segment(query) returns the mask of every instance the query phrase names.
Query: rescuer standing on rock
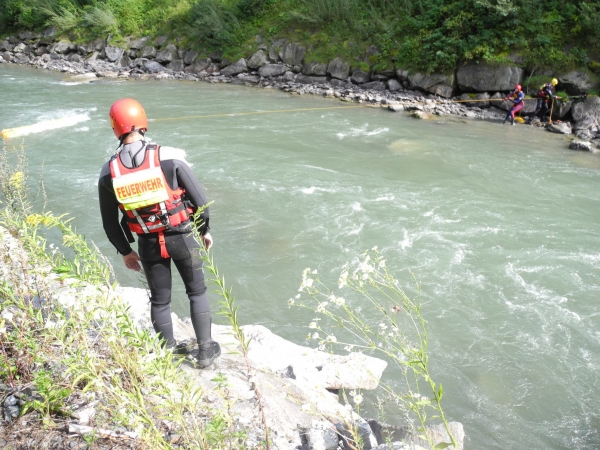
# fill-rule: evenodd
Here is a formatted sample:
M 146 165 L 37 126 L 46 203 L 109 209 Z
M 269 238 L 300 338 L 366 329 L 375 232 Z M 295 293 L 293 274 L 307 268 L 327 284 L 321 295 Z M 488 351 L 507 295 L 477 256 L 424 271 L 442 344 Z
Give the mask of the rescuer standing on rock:
M 553 78 L 550 83 L 547 83 L 541 86 L 537 93 L 537 100 L 536 109 L 531 117 L 530 123 L 532 122 L 534 117 L 539 116 L 543 120 L 544 116 L 550 109 L 548 105 L 550 99 L 560 99 L 561 97 L 555 95 L 553 89 L 558 83 L 558 79 Z
M 190 168 L 184 161 L 168 156 L 169 148 L 147 143 L 144 137 L 148 124 L 144 109 L 136 100 L 125 98 L 113 103 L 109 113 L 113 130 L 120 143 L 117 153 L 103 166 L 99 181 L 99 199 L 103 226 L 108 238 L 122 256 L 127 268 L 140 272 L 140 261 L 146 275 L 151 293 L 151 319 L 155 330 L 175 353 L 184 353 L 184 346 L 177 346 L 174 338 L 170 312 L 172 283 L 171 274 L 171 261 L 173 261 L 184 283 L 190 302 L 190 315 L 198 343 L 197 362 L 203 368 L 211 365 L 221 352 L 219 344 L 211 339 L 211 317 L 200 253 L 202 245 L 193 237 L 194 223 L 189 216 L 207 204 L 204 192 Z M 207 249 L 212 245 L 212 238 L 209 232 L 209 212 L 207 207 L 201 213 L 202 222 L 198 230 Z M 134 241 L 132 232 L 137 233 L 139 257 L 129 244 Z M 120 209 L 123 219 L 118 219 Z

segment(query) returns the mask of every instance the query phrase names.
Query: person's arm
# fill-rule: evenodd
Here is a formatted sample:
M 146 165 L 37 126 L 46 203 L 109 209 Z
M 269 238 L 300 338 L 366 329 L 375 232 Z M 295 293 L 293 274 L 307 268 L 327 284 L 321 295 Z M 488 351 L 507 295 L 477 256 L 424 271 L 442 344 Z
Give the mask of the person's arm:
M 189 166 L 185 162 L 178 160 L 173 160 L 176 177 L 179 186 L 185 190 L 186 197 L 191 203 L 194 209 L 196 210 L 203 207 L 209 203 L 204 192 L 200 184 Z M 200 213 L 200 217 L 202 220 L 202 224 L 199 230 L 200 234 L 203 236 L 208 233 L 209 227 L 209 208 L 207 207 Z
M 109 240 L 119 253 L 123 255 L 127 255 L 131 253 L 132 249 L 120 225 L 119 208 L 119 204 L 116 198 L 112 185 L 112 180 L 109 171 L 106 175 L 104 168 L 98 183 L 99 202 L 101 217 L 104 230 Z

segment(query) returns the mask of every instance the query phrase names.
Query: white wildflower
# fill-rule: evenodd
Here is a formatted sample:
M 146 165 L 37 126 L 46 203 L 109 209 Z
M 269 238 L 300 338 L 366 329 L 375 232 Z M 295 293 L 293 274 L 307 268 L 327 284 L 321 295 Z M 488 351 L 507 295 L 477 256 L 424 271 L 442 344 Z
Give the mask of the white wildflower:
M 380 268 L 384 268 L 386 263 L 386 260 L 383 259 L 379 261 L 378 266 Z
M 291 306 L 295 304 L 294 298 L 293 300 L 291 297 L 288 301 L 288 305 Z
M 329 295 L 328 300 L 332 302 L 335 302 L 336 297 L 335 294 L 334 295 L 333 293 Z
M 331 343 L 335 343 L 337 342 L 337 338 L 333 335 L 328 335 L 330 336 L 327 336 L 326 340 Z
M 371 250 L 373 251 L 377 251 L 378 250 L 378 246 L 373 246 Z
M 325 313 L 326 311 L 326 307 L 328 303 L 329 302 L 321 302 L 316 309 L 316 312 L 319 313 Z
M 386 324 L 382 322 L 382 323 L 379 324 L 379 326 L 382 330 L 386 330 L 388 328 Z
M 315 332 L 311 337 L 312 337 L 312 339 L 316 340 L 320 338 L 319 334 L 317 333 L 319 332 Z
M 345 299 L 342 297 L 336 297 L 334 301 L 336 305 L 341 306 L 345 304 Z
M 352 409 L 352 406 L 348 403 L 344 405 L 345 409 L 349 411 L 353 410 Z
M 313 321 L 313 323 L 312 321 L 309 325 L 309 328 L 314 329 L 318 328 L 317 327 L 317 323 Z
M 357 405 L 361 404 L 363 400 L 363 396 L 360 394 L 358 394 L 354 396 L 354 401 L 356 405 Z
M 323 351 L 325 350 L 325 346 L 326 345 L 322 344 L 318 346 L 318 350 Z
M 306 287 L 312 287 L 313 285 L 313 279 L 309 278 L 307 278 L 305 282 Z
M 353 390 L 349 392 L 349 394 L 352 398 L 353 397 L 356 395 L 356 391 L 354 390 Z
M 295 299 L 299 299 L 301 296 L 302 295 L 298 294 L 295 296 Z
M 311 272 L 313 274 L 317 274 L 318 273 L 316 269 Z
M 346 345 L 344 348 L 345 351 L 351 352 L 353 350 L 354 346 L 355 345 Z

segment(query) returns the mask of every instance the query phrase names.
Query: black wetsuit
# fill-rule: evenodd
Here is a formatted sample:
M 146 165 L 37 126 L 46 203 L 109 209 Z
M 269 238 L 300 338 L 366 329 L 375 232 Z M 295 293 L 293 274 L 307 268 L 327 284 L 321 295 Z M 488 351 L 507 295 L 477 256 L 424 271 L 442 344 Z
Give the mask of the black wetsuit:
M 182 226 L 180 231 L 164 231 L 165 242 L 170 258 L 162 258 L 157 233 L 138 235 L 138 253 L 147 278 L 151 294 L 151 318 L 155 331 L 160 334 L 168 346 L 175 345 L 170 312 L 172 280 L 171 275 L 171 261 L 172 259 L 183 280 L 190 303 L 190 315 L 198 343 L 202 345 L 211 341 L 211 328 L 210 305 L 208 301 L 201 260 L 199 254 L 201 247 L 191 233 L 193 224 L 189 222 L 186 226 Z M 119 204 L 114 191 L 109 163 L 116 155 L 102 167 L 98 184 L 100 209 L 104 229 L 110 241 L 120 254 L 126 255 L 132 252 L 130 244 L 134 239 L 127 226 L 123 229 L 119 214 Z M 185 196 L 194 209 L 205 206 L 207 202 L 205 195 L 194 174 L 186 163 L 178 159 L 166 159 L 161 150 L 161 167 L 168 183 L 173 191 L 179 187 L 185 189 Z M 146 155 L 145 142 L 138 141 L 122 146 L 120 151 L 122 164 L 131 168 L 141 166 Z M 203 221 L 198 232 L 204 236 L 209 230 L 209 211 L 207 207 L 201 214 Z

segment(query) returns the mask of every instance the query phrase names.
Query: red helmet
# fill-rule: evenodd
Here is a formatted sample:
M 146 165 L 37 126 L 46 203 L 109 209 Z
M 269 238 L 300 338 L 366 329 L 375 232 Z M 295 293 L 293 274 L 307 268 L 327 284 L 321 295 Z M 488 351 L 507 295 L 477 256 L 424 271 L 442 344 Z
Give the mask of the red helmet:
M 129 98 L 125 98 L 117 101 L 111 106 L 109 113 L 113 130 L 117 138 L 119 139 L 125 134 L 135 131 L 143 130 L 146 131 L 148 124 L 147 118 L 144 110 L 140 103 L 133 99 Z
M 515 87 L 515 91 L 520 91 L 522 90 L 522 86 L 519 84 L 518 83 Z

